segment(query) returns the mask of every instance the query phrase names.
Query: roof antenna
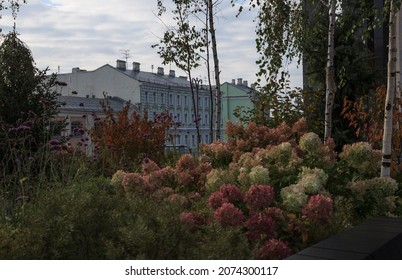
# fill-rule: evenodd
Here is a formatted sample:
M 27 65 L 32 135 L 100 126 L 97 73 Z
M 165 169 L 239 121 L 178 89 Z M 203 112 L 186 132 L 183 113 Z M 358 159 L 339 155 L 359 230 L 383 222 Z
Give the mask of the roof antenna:
M 125 59 L 127 65 L 128 61 L 128 58 L 131 58 L 130 51 L 129 49 L 123 49 L 125 50 L 120 50 L 122 53 L 124 59 Z

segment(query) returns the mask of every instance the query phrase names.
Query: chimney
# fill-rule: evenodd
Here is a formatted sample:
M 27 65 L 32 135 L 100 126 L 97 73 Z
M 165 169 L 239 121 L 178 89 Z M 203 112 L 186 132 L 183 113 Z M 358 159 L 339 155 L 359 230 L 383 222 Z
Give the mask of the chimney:
M 160 75 L 164 75 L 164 68 L 162 67 L 158 67 L 157 70 L 157 74 Z
M 116 63 L 116 68 L 120 70 L 124 70 L 125 72 L 126 68 L 126 61 L 121 60 L 117 60 Z
M 236 83 L 235 79 L 232 79 L 232 84 L 235 85 Z
M 244 80 L 246 81 L 243 81 L 243 85 L 247 87 L 248 87 L 248 81 Z
M 238 78 L 237 80 L 237 84 L 240 85 L 242 85 L 242 78 Z
M 170 70 L 169 73 L 170 78 L 171 77 L 175 77 L 175 70 Z
M 140 71 L 140 63 L 136 62 L 133 62 L 133 71 Z
M 252 89 L 255 89 L 256 87 L 255 83 L 252 83 L 251 86 Z
M 81 70 L 80 69 L 79 67 L 74 67 L 76 68 L 72 68 L 72 73 L 75 74 L 73 73 L 77 73 Z

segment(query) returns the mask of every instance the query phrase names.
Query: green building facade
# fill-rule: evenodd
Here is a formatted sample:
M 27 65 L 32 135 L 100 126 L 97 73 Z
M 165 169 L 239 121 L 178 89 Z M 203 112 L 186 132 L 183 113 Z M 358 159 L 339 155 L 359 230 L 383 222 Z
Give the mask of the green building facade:
M 255 90 L 253 87 L 249 87 L 247 82 L 239 78 L 236 84 L 236 80 L 232 80 L 232 83 L 225 82 L 225 83 L 221 85 L 222 109 L 222 122 L 224 130 L 226 129 L 226 123 L 229 121 L 233 122 L 238 123 L 240 122 L 238 117 L 236 117 L 234 113 L 237 108 L 243 108 L 240 111 L 240 116 L 245 115 L 244 111 L 252 110 L 254 107 L 252 100 Z M 227 140 L 227 136 L 224 132 L 223 140 Z

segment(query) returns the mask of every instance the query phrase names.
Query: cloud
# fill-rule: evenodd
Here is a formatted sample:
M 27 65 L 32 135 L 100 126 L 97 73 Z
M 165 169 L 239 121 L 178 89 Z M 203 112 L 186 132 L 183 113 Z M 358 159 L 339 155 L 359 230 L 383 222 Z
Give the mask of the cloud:
M 152 44 L 158 43 L 158 37 L 162 36 L 165 27 L 155 15 L 157 11 L 156 1 L 142 0 L 130 0 L 108 1 L 86 0 L 75 1 L 67 0 L 30 0 L 27 4 L 22 6 L 17 18 L 17 30 L 20 34 L 20 38 L 30 47 L 38 67 L 42 69 L 49 67 L 55 73 L 60 65 L 61 72 L 70 72 L 72 67 L 78 67 L 89 70 L 95 69 L 107 63 L 114 65 L 116 60 L 123 58 L 122 50 L 130 49 L 130 61 L 136 61 L 141 63 L 141 68 L 145 71 L 151 71 L 153 65 L 155 69 L 161 65 L 162 60 L 158 57 L 157 50 L 150 48 Z M 221 70 L 221 82 L 237 78 L 242 78 L 250 83 L 256 81 L 255 74 L 259 69 L 255 63 L 258 57 L 255 47 L 255 24 L 253 20 L 255 14 L 246 10 L 236 19 L 237 8 L 231 6 L 230 1 L 223 1 L 217 12 L 216 25 L 219 57 Z M 4 34 L 10 30 L 14 22 L 10 15 L 4 14 L 1 20 Z M 196 71 L 195 76 L 203 78 L 207 75 L 203 68 Z M 176 69 L 179 76 L 185 74 Z M 301 86 L 300 80 L 296 79 L 296 83 Z M 295 72 L 295 78 L 302 71 Z M 169 18 L 164 19 L 169 24 Z

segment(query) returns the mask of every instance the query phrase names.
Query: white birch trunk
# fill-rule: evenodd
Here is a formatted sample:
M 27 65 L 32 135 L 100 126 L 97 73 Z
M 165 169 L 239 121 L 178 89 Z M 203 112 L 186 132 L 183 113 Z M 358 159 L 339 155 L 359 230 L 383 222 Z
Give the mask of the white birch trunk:
M 215 125 L 216 133 L 215 140 L 220 140 L 221 128 L 221 103 L 220 80 L 220 72 L 218 55 L 217 50 L 216 35 L 214 26 L 213 1 L 211 0 L 207 0 L 208 5 L 209 21 L 209 31 L 211 35 L 212 48 L 214 64 L 215 79 L 216 87 L 216 93 L 215 97 L 216 103 L 215 102 L 216 110 L 215 108 L 216 114 Z
M 327 61 L 326 74 L 326 95 L 325 118 L 324 143 L 331 137 L 332 133 L 332 114 L 334 102 L 334 98 L 336 90 L 335 78 L 334 61 L 334 35 L 335 31 L 336 11 L 336 0 L 330 0 L 329 18 L 328 37 Z
M 391 1 L 390 13 L 389 22 L 389 37 L 388 60 L 387 87 L 386 99 L 385 103 L 384 122 L 383 140 L 382 147 L 382 154 L 381 177 L 390 177 L 390 173 L 392 145 L 393 116 L 394 101 L 396 92 L 396 79 L 397 49 L 397 40 L 396 36 L 397 22 L 397 13 L 394 12 L 394 1 Z

